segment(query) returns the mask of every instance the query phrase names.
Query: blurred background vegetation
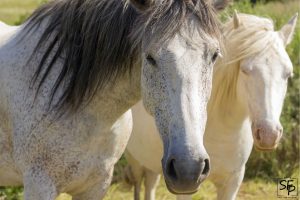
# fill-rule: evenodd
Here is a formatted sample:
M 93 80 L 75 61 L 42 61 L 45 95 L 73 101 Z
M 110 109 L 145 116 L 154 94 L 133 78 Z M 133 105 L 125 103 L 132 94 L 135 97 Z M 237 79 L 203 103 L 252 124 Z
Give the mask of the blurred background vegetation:
M 277 150 L 272 152 L 263 152 L 253 151 L 247 165 L 244 183 L 239 193 L 238 199 L 276 199 L 276 182 L 275 178 L 290 177 L 300 178 L 299 173 L 299 167 L 300 151 L 299 146 L 300 142 L 299 138 L 300 126 L 300 49 L 300 24 L 299 19 L 293 41 L 287 48 L 288 53 L 294 65 L 294 76 L 289 82 L 289 87 L 281 119 L 284 129 L 284 134 L 280 144 Z M 276 30 L 283 26 L 295 13 L 300 11 L 300 0 L 235 0 L 227 9 L 220 14 L 221 21 L 225 21 L 232 14 L 235 8 L 239 12 L 257 15 L 270 18 L 274 21 Z M 0 0 L 0 20 L 12 25 L 16 25 L 21 24 L 36 7 L 47 0 Z M 113 184 L 110 189 L 105 200 L 120 199 L 132 199 L 132 190 L 129 190 L 122 184 L 123 170 L 126 165 L 126 160 L 122 157 L 115 168 Z M 0 200 L 17 200 L 22 199 L 22 188 L 10 187 L 0 187 Z M 200 191 L 192 199 L 212 199 L 216 196 L 214 188 L 211 183 L 207 182 L 202 187 Z M 174 196 L 168 193 L 162 181 L 158 189 L 158 195 L 157 199 L 174 199 Z

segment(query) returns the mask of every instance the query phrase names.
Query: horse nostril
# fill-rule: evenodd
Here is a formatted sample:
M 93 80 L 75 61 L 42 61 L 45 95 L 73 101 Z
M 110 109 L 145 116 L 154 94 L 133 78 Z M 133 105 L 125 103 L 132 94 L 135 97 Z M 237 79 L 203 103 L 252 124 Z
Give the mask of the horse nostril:
M 175 159 L 171 159 L 168 164 L 167 167 L 167 171 L 166 171 L 169 177 L 174 180 L 177 180 L 178 177 L 176 172 L 175 165 Z
M 278 125 L 277 130 L 281 135 L 283 131 L 283 128 L 279 126 Z
M 261 135 L 260 137 L 261 132 L 260 129 L 257 129 L 256 134 L 256 138 L 259 142 L 261 139 Z
M 210 170 L 210 168 L 209 159 L 205 159 L 204 162 L 204 168 L 201 174 L 202 175 L 203 175 L 207 176 Z

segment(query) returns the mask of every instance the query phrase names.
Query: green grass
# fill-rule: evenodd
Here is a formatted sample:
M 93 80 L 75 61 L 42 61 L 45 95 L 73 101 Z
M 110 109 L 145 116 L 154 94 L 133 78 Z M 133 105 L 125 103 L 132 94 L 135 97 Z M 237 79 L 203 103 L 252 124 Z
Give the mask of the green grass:
M 13 25 L 18 22 L 23 18 L 32 12 L 37 6 L 38 5 L 44 1 L 42 0 L 0 0 L 0 20 L 12 25 Z

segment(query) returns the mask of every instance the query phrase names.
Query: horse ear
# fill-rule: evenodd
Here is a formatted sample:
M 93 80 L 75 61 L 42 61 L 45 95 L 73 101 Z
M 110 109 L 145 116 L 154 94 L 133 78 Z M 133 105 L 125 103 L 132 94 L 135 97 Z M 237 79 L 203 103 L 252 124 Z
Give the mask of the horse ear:
M 288 45 L 292 40 L 296 25 L 298 16 L 298 13 L 296 13 L 288 22 L 288 23 L 283 26 L 279 32 L 280 35 L 283 40 L 285 45 Z
M 154 0 L 130 0 L 130 4 L 137 10 L 141 12 L 145 11 L 146 10 L 151 7 L 154 2 Z
M 216 11 L 221 11 L 225 9 L 227 5 L 232 1 L 230 0 L 213 0 L 213 5 Z
M 240 26 L 241 22 L 238 16 L 238 14 L 236 10 L 234 10 L 233 21 L 234 29 L 236 29 Z

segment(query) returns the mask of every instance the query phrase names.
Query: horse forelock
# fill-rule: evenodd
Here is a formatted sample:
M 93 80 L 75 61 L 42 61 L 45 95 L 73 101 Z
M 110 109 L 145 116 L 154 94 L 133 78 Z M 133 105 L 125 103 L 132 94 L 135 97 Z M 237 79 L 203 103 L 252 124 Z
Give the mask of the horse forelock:
M 38 85 L 37 94 L 58 58 L 63 58 L 63 65 L 59 74 L 52 88 L 52 92 L 50 98 L 50 104 L 58 88 L 65 82 L 64 86 L 64 90 L 55 108 L 66 111 L 76 111 L 82 103 L 89 102 L 96 92 L 102 89 L 108 84 L 115 81 L 117 77 L 127 72 L 130 72 L 133 65 L 139 58 L 142 43 L 158 43 L 164 42 L 171 38 L 180 31 L 181 26 L 193 15 L 199 25 L 197 28 L 202 35 L 209 35 L 213 37 L 219 38 L 219 34 L 218 23 L 215 16 L 214 11 L 210 4 L 203 0 L 183 1 L 185 0 L 165 0 L 153 6 L 144 12 L 138 12 L 129 4 L 127 0 L 66 0 L 62 1 L 56 0 L 48 3 L 37 9 L 30 17 L 24 29 L 31 30 L 45 21 L 47 22 L 46 27 L 32 55 L 37 53 L 41 47 L 46 49 L 41 58 L 37 69 L 34 74 L 32 83 Z M 145 35 L 148 39 L 145 42 Z

